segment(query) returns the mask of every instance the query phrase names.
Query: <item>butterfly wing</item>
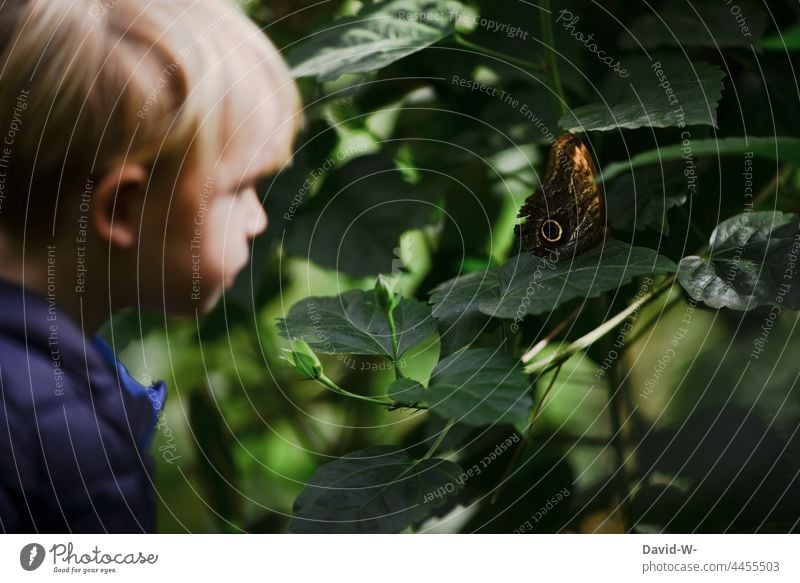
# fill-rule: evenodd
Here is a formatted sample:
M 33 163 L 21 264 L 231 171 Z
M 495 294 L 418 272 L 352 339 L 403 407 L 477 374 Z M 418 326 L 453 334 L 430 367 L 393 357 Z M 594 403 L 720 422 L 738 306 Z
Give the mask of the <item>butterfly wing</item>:
M 579 255 L 600 244 L 606 235 L 604 199 L 601 187 L 594 182 L 598 174 L 596 166 L 586 146 L 572 134 L 564 134 L 557 139 L 551 148 L 544 177 L 540 185 L 521 207 L 518 217 L 526 220 L 515 227 L 515 231 L 525 249 L 537 255 L 551 257 L 556 260 Z

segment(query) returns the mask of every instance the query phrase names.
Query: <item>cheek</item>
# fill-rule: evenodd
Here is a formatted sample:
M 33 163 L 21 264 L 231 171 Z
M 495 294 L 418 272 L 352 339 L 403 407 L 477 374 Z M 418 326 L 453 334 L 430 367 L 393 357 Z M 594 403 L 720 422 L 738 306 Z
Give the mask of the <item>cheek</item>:
M 208 267 L 212 269 L 227 270 L 239 267 L 246 258 L 248 249 L 244 242 L 242 223 L 244 219 L 240 201 L 234 197 L 219 197 L 211 207 L 204 228 L 204 235 L 206 242 L 203 255 L 209 263 Z

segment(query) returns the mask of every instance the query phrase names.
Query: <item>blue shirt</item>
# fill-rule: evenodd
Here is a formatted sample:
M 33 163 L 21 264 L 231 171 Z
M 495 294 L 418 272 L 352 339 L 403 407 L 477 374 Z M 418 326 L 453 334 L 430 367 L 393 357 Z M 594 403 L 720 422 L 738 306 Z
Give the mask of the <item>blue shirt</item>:
M 145 387 L 132 378 L 107 344 L 97 336 L 89 340 L 69 315 L 58 309 L 53 297 L 46 297 L 0 277 L 0 532 L 155 532 L 155 508 L 153 478 L 154 461 L 148 451 L 167 392 L 163 380 Z

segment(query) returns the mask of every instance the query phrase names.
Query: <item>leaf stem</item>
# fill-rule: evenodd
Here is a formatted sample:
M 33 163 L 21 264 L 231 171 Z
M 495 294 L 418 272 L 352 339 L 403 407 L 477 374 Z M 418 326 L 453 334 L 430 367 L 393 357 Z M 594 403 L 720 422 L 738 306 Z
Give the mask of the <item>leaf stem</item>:
M 317 379 L 319 382 L 333 391 L 343 396 L 386 407 L 391 407 L 395 404 L 391 401 L 388 401 L 376 398 L 353 393 L 342 388 L 337 385 L 328 377 L 323 373 Z
M 552 22 L 552 9 L 550 0 L 542 0 L 542 4 L 540 12 L 540 20 L 545 51 L 548 57 L 549 71 L 551 77 L 553 88 L 556 94 L 557 106 L 563 115 L 568 112 L 567 103 L 562 85 L 556 56 L 554 36 Z
M 587 304 L 586 300 L 564 319 L 551 331 L 541 340 L 532 347 L 521 357 L 521 361 L 526 364 L 533 359 L 533 357 L 546 347 L 565 327 L 575 321 Z
M 640 338 L 670 310 L 674 307 L 682 296 L 679 292 L 669 298 L 660 311 L 654 315 L 634 333 L 628 339 L 626 337 L 624 350 L 636 343 Z
M 759 192 L 755 197 L 753 201 L 753 208 L 759 207 L 762 203 L 766 201 L 773 192 L 777 195 L 777 189 L 791 174 L 795 167 L 790 163 L 786 163 L 781 169 Z
M 455 423 L 454 419 L 447 422 L 447 423 L 437 437 L 437 438 L 433 444 L 426 453 L 421 459 L 420 461 L 428 459 L 432 456 L 441 444 Z
M 457 32 L 454 36 L 456 43 L 486 55 L 495 57 L 502 60 L 524 67 L 532 69 L 541 72 L 545 72 L 545 68 L 541 65 L 500 52 L 477 44 L 467 40 Z
M 400 365 L 398 357 L 398 345 L 396 335 L 396 326 L 393 314 L 394 308 L 390 308 L 386 313 L 386 315 L 390 333 L 392 348 L 392 361 L 396 379 L 403 379 L 405 376 L 400 369 Z

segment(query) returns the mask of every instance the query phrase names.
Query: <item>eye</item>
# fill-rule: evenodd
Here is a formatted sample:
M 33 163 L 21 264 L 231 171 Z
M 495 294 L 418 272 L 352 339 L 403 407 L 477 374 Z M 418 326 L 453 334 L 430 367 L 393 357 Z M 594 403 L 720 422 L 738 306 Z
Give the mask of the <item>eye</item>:
M 540 234 L 545 240 L 551 243 L 557 242 L 562 238 L 563 230 L 559 222 L 548 218 L 540 227 Z

